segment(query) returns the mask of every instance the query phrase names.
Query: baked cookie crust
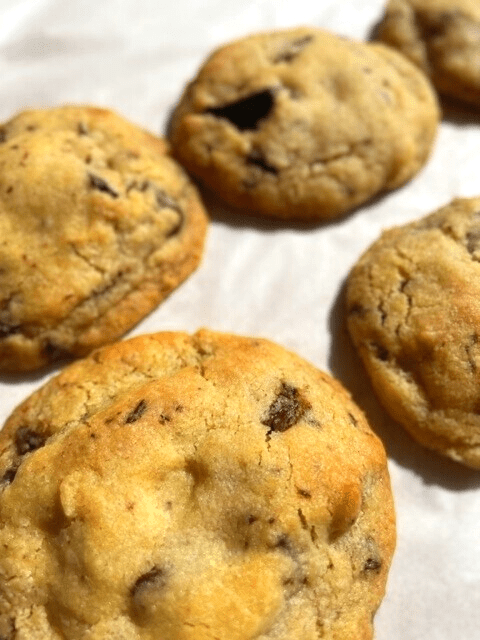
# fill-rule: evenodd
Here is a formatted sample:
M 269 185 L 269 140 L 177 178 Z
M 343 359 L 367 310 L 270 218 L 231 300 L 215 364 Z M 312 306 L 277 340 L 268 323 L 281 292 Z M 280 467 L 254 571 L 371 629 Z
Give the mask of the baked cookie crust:
M 338 217 L 381 192 L 396 188 L 414 176 L 427 160 L 435 138 L 439 115 L 435 93 L 423 73 L 396 51 L 383 45 L 357 42 L 314 28 L 303 27 L 253 35 L 226 45 L 213 52 L 187 87 L 172 116 L 169 135 L 175 155 L 195 175 L 230 204 L 250 212 L 288 219 L 319 221 Z
M 102 349 L 69 366 L 16 409 L 0 433 L 0 637 L 5 638 L 88 640 L 197 640 L 202 639 L 263 640 L 372 639 L 372 617 L 383 596 L 395 540 L 394 512 L 384 449 L 360 411 L 340 384 L 297 356 L 268 341 L 202 331 L 195 334 L 165 333 L 137 337 Z
M 348 327 L 377 394 L 387 411 L 422 444 L 455 460 L 475 468 L 480 468 L 480 253 L 480 198 L 457 199 L 432 214 L 412 223 L 386 231 L 365 253 L 350 272 L 347 285 Z
M 378 29 L 378 38 L 399 50 L 422 69 L 431 79 L 435 87 L 441 94 L 470 103 L 476 107 L 480 106 L 480 5 L 477 0 L 389 0 L 385 12 Z
M 185 173 L 169 155 L 167 142 L 155 137 L 108 110 L 87 106 L 68 106 L 53 109 L 25 111 L 0 127 L 0 369 L 4 371 L 32 370 L 60 357 L 85 355 L 94 348 L 118 338 L 145 316 L 197 267 L 202 253 L 207 222 L 206 215 L 196 190 Z

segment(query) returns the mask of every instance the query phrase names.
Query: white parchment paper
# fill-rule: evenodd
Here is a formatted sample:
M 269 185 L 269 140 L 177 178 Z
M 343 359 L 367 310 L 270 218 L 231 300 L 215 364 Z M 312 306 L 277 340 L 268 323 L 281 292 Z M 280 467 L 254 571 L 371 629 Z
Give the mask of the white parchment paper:
M 207 193 L 206 202 L 213 218 L 202 266 L 131 334 L 168 329 L 195 330 L 201 326 L 248 335 L 263 335 L 293 350 L 342 380 L 368 415 L 375 431 L 381 436 L 387 449 L 398 517 L 398 544 L 385 599 L 376 618 L 376 640 L 475 640 L 480 638 L 480 472 L 471 471 L 422 449 L 388 418 L 377 402 L 344 332 L 341 290 L 350 267 L 383 228 L 403 223 L 426 214 L 457 196 L 480 195 L 479 153 L 480 147 L 480 114 L 448 110 L 440 128 L 435 149 L 427 166 L 411 183 L 336 222 L 307 229 L 244 217 L 226 208 Z M 137 124 L 163 134 L 168 115 L 182 89 L 212 48 L 253 31 L 307 24 L 320 26 L 348 36 L 366 39 L 382 12 L 383 0 L 244 0 L 0 0 L 0 121 L 25 108 L 54 106 L 64 103 L 89 103 L 112 108 Z M 0 424 L 21 400 L 44 382 L 55 370 L 27 376 L 0 378 Z

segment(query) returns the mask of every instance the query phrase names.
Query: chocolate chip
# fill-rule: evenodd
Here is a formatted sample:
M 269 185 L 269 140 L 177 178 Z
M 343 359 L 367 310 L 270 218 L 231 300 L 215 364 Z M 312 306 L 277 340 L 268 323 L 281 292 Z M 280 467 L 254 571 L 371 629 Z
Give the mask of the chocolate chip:
M 358 428 L 359 424 L 358 425 L 358 421 L 356 418 L 352 413 L 348 412 L 348 416 L 351 423 L 355 428 Z
M 363 567 L 363 571 L 366 572 L 377 572 L 381 569 L 382 563 L 382 562 L 379 558 L 369 557 L 365 562 Z
M 11 467 L 6 470 L 2 477 L 0 482 L 3 484 L 11 484 L 13 481 L 16 475 L 17 471 L 17 467 Z
M 22 426 L 17 429 L 15 436 L 15 444 L 18 455 L 24 455 L 40 448 L 45 444 L 47 437 L 43 434 L 41 434 L 25 426 Z
M 19 333 L 21 330 L 21 325 L 10 325 L 6 323 L 0 323 L 0 338 L 3 338 L 13 334 Z
M 64 347 L 48 339 L 46 339 L 43 344 L 42 350 L 42 354 L 47 358 L 49 362 L 57 361 L 58 360 L 67 358 L 71 356 L 70 352 Z
M 274 93 L 272 89 L 268 89 L 252 94 L 247 97 L 220 107 L 207 109 L 206 112 L 220 118 L 223 118 L 228 120 L 241 131 L 248 130 L 254 130 L 258 128 L 259 123 L 269 115 L 274 105 Z
M 157 189 L 155 193 L 156 201 L 160 208 L 170 208 L 175 210 L 181 212 L 181 210 L 177 202 L 174 201 L 166 192 L 161 189 Z
M 4 128 L 0 128 L 0 143 L 4 143 L 5 142 L 7 138 L 6 131 Z
M 290 428 L 299 421 L 311 406 L 307 401 L 300 396 L 298 389 L 283 382 L 280 390 L 268 410 L 267 416 L 260 421 L 269 428 L 269 434 L 274 431 L 277 432 L 283 432 Z
M 389 353 L 387 349 L 382 345 L 378 343 L 374 342 L 373 341 L 370 345 L 371 348 L 375 357 L 382 361 L 388 361 L 389 357 Z
M 378 547 L 374 539 L 368 536 L 365 541 L 365 559 L 363 563 L 362 572 L 367 574 L 378 573 L 382 566 L 382 560 L 379 553 Z
M 350 315 L 356 315 L 360 317 L 364 316 L 367 310 L 363 306 L 358 303 L 354 303 L 350 308 L 348 311 L 349 316 Z
M 79 122 L 77 126 L 77 133 L 82 136 L 84 135 L 88 135 L 89 132 L 88 131 L 87 127 L 84 122 Z
M 146 587 L 153 587 L 159 589 L 163 588 L 166 583 L 166 573 L 164 569 L 155 565 L 147 572 L 139 577 L 131 588 L 130 593 L 132 597 L 136 597 L 139 593 L 142 590 Z
M 89 186 L 92 188 L 108 194 L 113 198 L 118 198 L 119 194 L 102 178 L 94 174 L 90 173 L 88 174 L 89 180 Z
M 167 233 L 166 236 L 167 238 L 171 237 L 175 235 L 179 232 L 183 225 L 184 221 L 184 213 L 182 209 L 178 203 L 171 198 L 161 189 L 157 189 L 155 193 L 156 201 L 160 208 L 169 208 L 175 210 L 179 215 L 177 220 L 172 227 Z
M 279 548 L 288 551 L 292 550 L 291 549 L 291 544 L 289 539 L 287 535 L 285 534 L 280 534 L 280 535 L 275 542 L 273 546 L 275 548 Z
M 151 183 L 147 180 L 143 180 L 140 182 L 137 180 L 132 180 L 126 187 L 126 193 L 128 193 L 132 190 L 136 190 L 142 192 L 146 192 L 151 185 Z
M 297 488 L 297 492 L 301 497 L 309 499 L 311 498 L 311 493 L 308 491 L 303 489 Z
M 290 62 L 299 55 L 304 48 L 313 40 L 313 35 L 307 35 L 295 40 L 288 44 L 283 51 L 281 51 L 273 61 L 275 63 L 286 62 Z
M 268 163 L 268 162 L 263 155 L 259 150 L 253 150 L 246 158 L 247 163 L 258 167 L 264 171 L 271 174 L 278 175 L 278 169 L 274 166 Z
M 308 523 L 305 516 L 300 508 L 299 510 L 298 508 L 298 515 L 303 529 L 308 529 Z
M 480 230 L 478 227 L 477 229 L 473 229 L 468 232 L 465 237 L 467 251 L 471 254 L 475 253 L 480 246 Z
M 136 422 L 145 412 L 147 408 L 147 403 L 143 398 L 136 406 L 127 416 L 125 419 L 125 424 L 130 424 Z
M 423 34 L 422 33 L 424 39 L 434 38 L 445 35 L 445 32 L 450 28 L 452 24 L 462 16 L 461 12 L 457 10 L 453 10 L 451 11 L 443 11 L 429 14 L 426 12 L 424 13 L 419 11 L 415 12 L 415 18 L 416 26 L 422 30 Z

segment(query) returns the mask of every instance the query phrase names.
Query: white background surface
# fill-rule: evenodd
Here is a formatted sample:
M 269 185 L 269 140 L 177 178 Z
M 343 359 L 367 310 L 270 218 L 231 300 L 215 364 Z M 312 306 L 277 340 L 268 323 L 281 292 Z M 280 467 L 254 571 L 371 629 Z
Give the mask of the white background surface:
M 449 110 L 440 127 L 435 149 L 427 167 L 409 184 L 335 223 L 307 228 L 243 217 L 206 197 L 212 220 L 204 260 L 197 272 L 131 333 L 171 329 L 194 330 L 201 326 L 243 334 L 265 336 L 291 349 L 340 378 L 366 412 L 375 431 L 383 438 L 388 454 L 398 516 L 398 545 L 388 584 L 388 594 L 376 618 L 376 640 L 475 640 L 480 638 L 480 473 L 461 467 L 422 449 L 388 418 L 378 404 L 344 333 L 341 290 L 351 265 L 384 228 L 425 215 L 457 196 L 480 195 L 479 151 L 480 147 L 480 115 Z M 158 133 L 163 132 L 168 115 L 184 85 L 213 47 L 253 31 L 308 23 L 361 39 L 366 38 L 382 12 L 383 0 L 280 0 L 172 0 L 0 0 L 0 121 L 25 108 L 53 106 L 64 103 L 90 103 L 112 108 L 136 123 Z M 25 396 L 45 381 L 52 371 L 25 377 L 0 378 L 0 424 Z

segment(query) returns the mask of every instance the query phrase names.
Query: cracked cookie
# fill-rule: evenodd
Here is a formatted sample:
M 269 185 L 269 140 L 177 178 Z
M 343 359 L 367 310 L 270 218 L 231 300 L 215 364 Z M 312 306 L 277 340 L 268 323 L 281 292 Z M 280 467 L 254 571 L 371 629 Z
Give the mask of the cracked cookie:
M 188 169 L 230 204 L 250 212 L 288 219 L 319 221 L 337 217 L 384 191 L 396 188 L 412 178 L 426 162 L 435 137 L 439 115 L 435 92 L 422 72 L 397 52 L 383 45 L 357 42 L 314 28 L 297 28 L 254 35 L 224 46 L 210 56 L 186 89 L 172 116 L 169 131 L 173 152 Z
M 0 638 L 7 640 L 107 640 L 255 640 L 372 639 L 372 617 L 383 596 L 395 538 L 394 512 L 384 449 L 367 424 L 366 419 L 339 383 L 302 359 L 267 340 L 244 338 L 202 330 L 191 336 L 179 332 L 144 335 L 99 350 L 69 366 L 15 410 L 0 435 Z
M 370 247 L 353 268 L 347 282 L 347 309 L 349 330 L 372 381 L 374 389 L 388 412 L 422 444 L 469 466 L 480 468 L 480 311 L 478 303 L 480 296 L 480 198 L 456 200 L 427 217 L 406 225 L 388 230 Z
M 431 79 L 439 93 L 478 106 L 480 105 L 480 5 L 478 0 L 389 0 L 383 17 L 378 28 L 378 38 L 399 50 L 422 69 Z
M 118 338 L 148 313 L 195 269 L 201 257 L 206 229 L 206 216 L 197 192 L 182 168 L 170 157 L 167 143 L 126 121 L 111 111 L 87 106 L 70 106 L 53 109 L 25 111 L 0 127 L 0 370 L 17 371 L 35 369 L 59 357 L 85 355 L 93 348 Z

